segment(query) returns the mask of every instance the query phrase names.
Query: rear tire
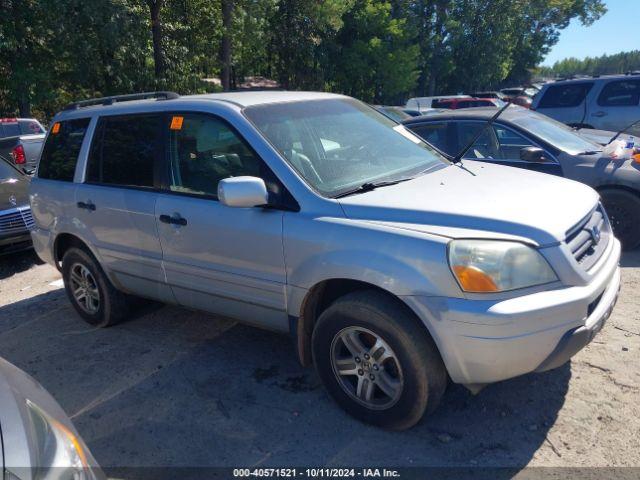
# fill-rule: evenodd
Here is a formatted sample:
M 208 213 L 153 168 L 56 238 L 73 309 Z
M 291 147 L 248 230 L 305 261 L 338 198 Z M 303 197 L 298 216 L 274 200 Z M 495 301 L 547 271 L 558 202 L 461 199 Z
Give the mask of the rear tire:
M 80 248 L 70 248 L 65 254 L 62 261 L 62 274 L 67 296 L 78 313 L 86 322 L 93 326 L 100 327 L 107 327 L 115 324 L 125 319 L 129 312 L 129 304 L 127 296 L 113 286 L 93 256 Z
M 609 189 L 601 192 L 602 200 L 603 204 L 608 215 L 615 235 L 620 241 L 624 250 L 630 250 L 636 248 L 640 243 L 640 197 L 628 191 L 619 189 Z
M 418 423 L 425 413 L 435 410 L 446 388 L 448 378 L 445 367 L 435 344 L 426 330 L 406 307 L 394 299 L 374 291 L 366 290 L 351 293 L 339 298 L 320 315 L 312 335 L 312 350 L 315 365 L 322 380 L 329 393 L 340 406 L 350 414 L 361 421 L 393 430 L 404 430 Z

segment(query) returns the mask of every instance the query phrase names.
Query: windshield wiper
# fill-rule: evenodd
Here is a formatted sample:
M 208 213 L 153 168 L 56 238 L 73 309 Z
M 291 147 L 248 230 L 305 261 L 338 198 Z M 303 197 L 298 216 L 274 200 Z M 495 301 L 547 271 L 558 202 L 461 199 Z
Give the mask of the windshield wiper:
M 341 193 L 332 198 L 340 198 L 348 196 L 353 194 L 364 193 L 374 190 L 378 188 L 393 185 L 395 185 L 412 179 L 416 177 L 406 177 L 401 179 L 385 181 L 373 182 L 366 182 L 362 184 L 357 187 Z
M 632 123 L 626 127 L 616 133 L 616 135 L 612 137 L 606 145 L 610 144 L 617 139 L 620 135 L 624 133 L 628 130 L 635 125 L 640 122 L 640 120 L 637 120 Z

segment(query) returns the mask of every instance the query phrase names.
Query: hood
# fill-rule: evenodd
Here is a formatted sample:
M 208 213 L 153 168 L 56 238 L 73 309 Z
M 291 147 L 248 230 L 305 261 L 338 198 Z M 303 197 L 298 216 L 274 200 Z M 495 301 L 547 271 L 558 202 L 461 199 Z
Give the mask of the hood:
M 588 215 L 598 201 L 598 194 L 588 186 L 558 177 L 514 168 L 464 160 L 464 168 L 454 165 L 420 176 L 413 180 L 342 198 L 340 202 L 347 217 L 357 219 L 389 224 L 399 227 L 455 238 L 468 237 L 484 238 L 490 237 L 527 239 L 541 246 L 563 241 L 568 230 Z
M 28 188 L 30 180 L 28 176 L 22 174 L 12 167 L 0 159 L 0 211 L 13 208 L 24 206 L 29 204 L 28 193 Z

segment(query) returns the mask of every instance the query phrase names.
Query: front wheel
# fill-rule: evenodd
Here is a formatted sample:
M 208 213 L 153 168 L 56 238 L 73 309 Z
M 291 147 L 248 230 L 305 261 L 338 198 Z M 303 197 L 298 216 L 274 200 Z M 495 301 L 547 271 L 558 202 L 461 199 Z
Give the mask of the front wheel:
M 416 424 L 426 412 L 433 411 L 439 403 L 447 384 L 446 370 L 435 344 L 426 330 L 403 305 L 391 298 L 374 291 L 359 291 L 347 295 L 337 300 L 322 313 L 314 329 L 312 340 L 314 363 L 327 390 L 340 406 L 353 416 L 364 422 L 395 430 L 403 430 Z
M 640 197 L 630 192 L 623 190 L 606 190 L 601 193 L 603 204 L 611 223 L 615 236 L 620 240 L 624 250 L 630 250 L 636 248 L 640 243 Z

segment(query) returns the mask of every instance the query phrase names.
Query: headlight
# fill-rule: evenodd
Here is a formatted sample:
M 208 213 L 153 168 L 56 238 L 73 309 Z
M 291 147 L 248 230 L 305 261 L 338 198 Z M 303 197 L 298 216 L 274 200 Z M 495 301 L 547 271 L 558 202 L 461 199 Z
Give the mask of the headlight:
M 462 289 L 467 292 L 479 293 L 500 292 L 549 283 L 555 281 L 557 277 L 545 259 L 535 249 L 520 243 L 507 241 L 477 240 L 453 240 L 449 246 L 449 263 L 452 271 Z
M 31 421 L 37 441 L 37 448 L 38 456 L 35 466 L 42 476 L 37 478 L 51 478 L 72 480 L 89 479 L 93 477 L 82 443 L 74 433 L 66 426 L 48 414 L 35 404 L 27 400 Z

